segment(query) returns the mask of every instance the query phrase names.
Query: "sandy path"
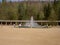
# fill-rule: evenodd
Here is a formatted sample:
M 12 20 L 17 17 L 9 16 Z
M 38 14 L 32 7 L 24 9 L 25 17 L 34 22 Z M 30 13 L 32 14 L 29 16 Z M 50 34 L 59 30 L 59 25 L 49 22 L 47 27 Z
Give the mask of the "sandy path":
M 13 28 L 13 26 L 0 26 L 0 45 L 60 45 L 60 28 L 42 28 L 44 29 L 40 28 Z

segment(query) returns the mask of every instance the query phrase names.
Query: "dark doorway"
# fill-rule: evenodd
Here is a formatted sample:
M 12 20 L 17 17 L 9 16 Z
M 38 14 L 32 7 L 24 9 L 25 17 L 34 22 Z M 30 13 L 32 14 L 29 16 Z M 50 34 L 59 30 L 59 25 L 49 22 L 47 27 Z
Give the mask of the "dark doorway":
M 57 24 L 60 25 L 60 22 Z
M 7 22 L 2 22 L 3 25 L 7 24 L 5 23 Z

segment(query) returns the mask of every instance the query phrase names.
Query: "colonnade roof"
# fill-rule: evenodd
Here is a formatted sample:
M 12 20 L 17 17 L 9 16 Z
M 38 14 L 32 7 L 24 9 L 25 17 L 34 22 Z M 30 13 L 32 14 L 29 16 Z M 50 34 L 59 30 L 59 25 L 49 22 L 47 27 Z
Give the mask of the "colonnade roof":
M 0 20 L 0 22 L 30 22 L 30 20 Z M 60 20 L 51 21 L 47 20 L 34 20 L 34 22 L 60 22 Z

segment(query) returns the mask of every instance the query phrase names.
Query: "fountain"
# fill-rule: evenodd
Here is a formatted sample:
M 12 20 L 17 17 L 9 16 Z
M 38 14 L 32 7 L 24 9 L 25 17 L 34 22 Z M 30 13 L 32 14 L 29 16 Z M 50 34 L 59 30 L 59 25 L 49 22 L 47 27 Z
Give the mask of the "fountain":
M 31 16 L 30 22 L 26 22 L 24 26 L 33 28 L 36 27 L 40 27 L 40 25 L 39 25 L 35 22 L 34 21 L 33 16 Z

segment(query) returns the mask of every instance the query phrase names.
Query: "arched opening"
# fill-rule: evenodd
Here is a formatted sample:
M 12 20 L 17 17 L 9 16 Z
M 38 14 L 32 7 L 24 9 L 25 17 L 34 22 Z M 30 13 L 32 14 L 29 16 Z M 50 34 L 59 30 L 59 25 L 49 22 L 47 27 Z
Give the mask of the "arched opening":
M 7 22 L 2 22 L 2 25 L 5 25 L 6 23 Z

